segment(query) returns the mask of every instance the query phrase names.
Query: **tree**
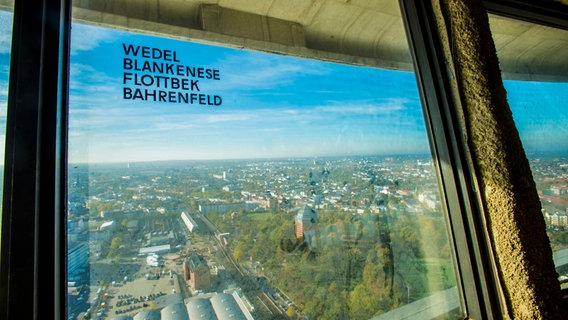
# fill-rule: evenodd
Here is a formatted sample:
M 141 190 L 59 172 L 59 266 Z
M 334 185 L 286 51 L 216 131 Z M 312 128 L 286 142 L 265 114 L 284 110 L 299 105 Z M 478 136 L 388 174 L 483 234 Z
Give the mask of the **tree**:
M 237 261 L 242 261 L 242 259 L 246 253 L 247 248 L 247 244 L 245 242 L 239 241 L 236 246 L 233 253 L 234 256 Z
M 111 241 L 109 252 L 107 257 L 110 258 L 111 258 L 115 257 L 118 253 L 119 250 L 122 245 L 123 241 L 122 237 L 114 237 Z
M 295 314 L 295 309 L 291 306 L 289 306 L 286 312 L 286 315 L 290 318 L 291 318 L 295 317 L 296 313 Z
M 376 296 L 369 290 L 365 284 L 361 283 L 355 287 L 353 292 L 351 293 L 349 301 L 349 314 L 351 319 L 368 319 L 372 317 L 377 311 L 378 306 L 376 302 Z

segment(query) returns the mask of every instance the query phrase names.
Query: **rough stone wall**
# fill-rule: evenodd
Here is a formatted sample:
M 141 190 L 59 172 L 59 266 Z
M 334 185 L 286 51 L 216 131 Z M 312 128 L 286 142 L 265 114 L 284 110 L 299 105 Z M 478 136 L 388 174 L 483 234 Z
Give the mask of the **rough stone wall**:
M 458 95 L 457 104 L 461 106 L 462 125 L 479 187 L 481 201 L 485 211 L 489 238 L 492 243 L 497 267 L 506 306 L 504 317 L 516 319 L 568 319 L 563 303 L 559 285 L 552 258 L 552 253 L 546 231 L 540 203 L 530 169 L 506 99 L 506 92 L 503 86 L 495 48 L 489 29 L 488 18 L 480 0 L 439 0 L 437 14 L 447 38 L 442 40 L 449 63 L 453 68 Z

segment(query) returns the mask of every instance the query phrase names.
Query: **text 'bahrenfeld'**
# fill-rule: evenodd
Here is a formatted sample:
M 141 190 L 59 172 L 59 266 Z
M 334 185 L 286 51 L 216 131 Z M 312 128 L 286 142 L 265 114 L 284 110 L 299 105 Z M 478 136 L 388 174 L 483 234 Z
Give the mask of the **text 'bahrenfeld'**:
M 202 93 L 201 88 L 204 81 L 215 81 L 220 80 L 220 71 L 215 69 L 184 65 L 178 58 L 176 51 L 122 43 L 124 52 L 123 65 L 123 99 L 172 103 L 218 106 L 222 104 L 221 96 Z

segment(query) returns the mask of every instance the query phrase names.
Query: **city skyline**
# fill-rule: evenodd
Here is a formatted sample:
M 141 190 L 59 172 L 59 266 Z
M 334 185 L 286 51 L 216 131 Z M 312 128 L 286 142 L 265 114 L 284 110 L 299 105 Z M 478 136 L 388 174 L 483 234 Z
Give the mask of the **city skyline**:
M 146 161 L 312 157 L 350 155 L 430 154 L 414 73 L 344 65 L 150 36 L 73 23 L 72 29 L 69 122 L 69 163 Z M 200 93 L 221 96 L 223 103 L 219 106 L 127 100 L 123 98 L 124 64 L 124 43 L 176 51 L 181 64 L 219 70 L 220 81 L 199 80 Z M 542 83 L 522 81 L 505 81 L 513 114 L 526 151 L 568 151 L 568 113 L 564 111 L 568 95 L 568 83 Z M 2 33 L 0 40 L 0 103 L 7 104 L 11 13 L 1 12 L 0 17 Z M 1 138 L 5 138 L 6 109 L 0 112 Z

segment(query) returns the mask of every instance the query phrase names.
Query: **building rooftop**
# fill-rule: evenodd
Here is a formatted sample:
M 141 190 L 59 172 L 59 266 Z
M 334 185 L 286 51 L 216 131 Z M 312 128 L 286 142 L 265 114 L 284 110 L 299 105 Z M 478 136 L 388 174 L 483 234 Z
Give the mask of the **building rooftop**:
M 213 293 L 190 298 L 186 304 L 179 302 L 172 303 L 164 308 L 160 311 L 156 310 L 146 310 L 142 311 L 133 317 L 127 316 L 117 316 L 112 319 L 117 320 L 191 320 L 195 319 L 204 320 L 253 320 L 253 318 L 245 307 L 239 304 L 240 297 L 235 293 L 231 294 L 225 293 Z
M 202 257 L 201 257 L 195 253 L 194 253 L 188 258 L 191 270 L 196 270 L 203 265 L 207 266 L 206 262 L 204 261 Z

